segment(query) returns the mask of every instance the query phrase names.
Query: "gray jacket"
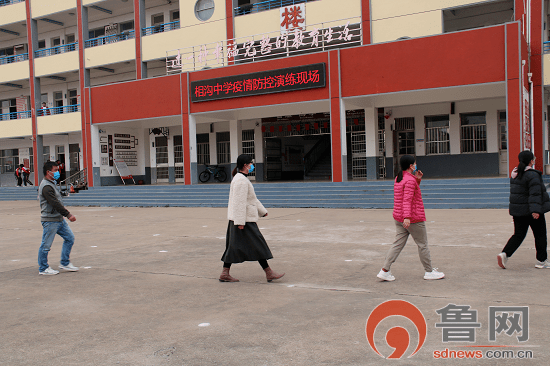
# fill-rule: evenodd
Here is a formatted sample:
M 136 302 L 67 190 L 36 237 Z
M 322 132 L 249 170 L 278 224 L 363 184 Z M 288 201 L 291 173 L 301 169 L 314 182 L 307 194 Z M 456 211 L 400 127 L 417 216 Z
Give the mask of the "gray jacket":
M 61 194 L 59 190 L 55 184 L 47 179 L 43 179 L 39 187 L 38 194 L 41 210 L 41 221 L 63 221 L 63 216 L 68 217 L 70 216 L 70 212 L 63 206 L 63 202 Z

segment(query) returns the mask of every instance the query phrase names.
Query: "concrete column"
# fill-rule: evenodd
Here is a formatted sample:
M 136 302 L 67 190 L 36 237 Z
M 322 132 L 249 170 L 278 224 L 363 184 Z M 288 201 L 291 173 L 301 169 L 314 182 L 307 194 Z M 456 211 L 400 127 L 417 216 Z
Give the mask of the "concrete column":
M 168 159 L 169 184 L 170 183 L 175 183 L 175 168 L 174 149 L 173 138 L 174 132 L 177 128 L 169 128 L 170 133 L 168 139 L 167 137 Z
M 98 187 L 101 186 L 101 161 L 100 152 L 99 131 L 99 127 L 92 125 L 91 128 L 91 136 L 92 154 L 92 158 L 93 166 L 92 164 L 93 174 L 94 187 Z
M 41 182 L 44 176 L 43 173 L 43 168 L 45 161 L 44 162 L 43 143 L 43 136 L 38 134 L 35 138 L 35 143 L 36 149 L 33 153 L 35 162 L 35 174 L 38 178 L 38 182 Z
M 215 123 L 210 124 L 209 142 L 210 162 L 211 165 L 216 165 L 217 163 L 217 148 L 215 128 Z
M 190 155 L 189 153 L 190 164 L 191 184 L 198 184 L 197 154 L 196 120 L 195 115 L 189 114 L 189 147 Z
M 154 134 L 149 134 L 149 140 L 150 152 L 149 157 L 151 169 L 151 184 L 155 184 L 157 183 L 157 179 L 156 158 L 155 136 Z
M 449 114 L 449 128 L 450 150 L 451 155 L 460 154 L 460 135 L 461 131 L 460 122 L 460 117 L 457 109 L 460 104 L 456 102 L 455 114 Z
M 235 169 L 237 158 L 242 151 L 242 122 L 237 120 L 229 120 L 230 130 L 230 146 L 231 166 L 231 170 Z
M 340 99 L 340 126 L 341 148 L 341 154 L 342 176 L 342 181 L 348 181 L 348 173 L 347 158 L 348 160 L 347 151 L 347 124 L 345 102 L 341 97 Z
M 377 161 L 379 152 L 378 151 L 378 113 L 377 108 L 370 107 L 364 109 L 365 113 L 365 123 L 366 145 L 366 158 L 367 176 L 367 180 L 374 180 L 378 179 L 378 166 Z

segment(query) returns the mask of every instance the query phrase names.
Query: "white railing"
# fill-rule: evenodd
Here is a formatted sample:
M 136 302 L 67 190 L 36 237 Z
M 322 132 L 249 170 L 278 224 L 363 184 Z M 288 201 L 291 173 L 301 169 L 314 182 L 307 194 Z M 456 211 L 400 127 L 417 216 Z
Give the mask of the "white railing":
M 237 64 L 291 56 L 300 54 L 325 51 L 330 49 L 357 46 L 362 44 L 362 28 L 361 17 L 354 17 L 316 24 L 309 25 L 286 32 L 274 32 L 258 34 L 190 47 L 166 51 L 166 66 L 167 74 L 177 73 L 225 66 L 231 63 Z

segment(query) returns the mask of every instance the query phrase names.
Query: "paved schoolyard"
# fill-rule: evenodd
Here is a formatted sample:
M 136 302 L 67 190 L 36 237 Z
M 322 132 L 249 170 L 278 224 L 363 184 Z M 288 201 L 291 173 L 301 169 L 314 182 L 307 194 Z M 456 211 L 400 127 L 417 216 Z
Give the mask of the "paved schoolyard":
M 37 202 L 0 202 L 0 365 L 385 365 L 536 365 L 549 363 L 550 270 L 534 269 L 535 255 L 532 234 L 509 262 L 509 269 L 503 270 L 496 266 L 496 256 L 512 232 L 511 218 L 505 210 L 427 210 L 428 232 L 433 264 L 448 276 L 442 281 L 425 281 L 415 245 L 411 239 L 392 269 L 397 281 L 381 282 L 376 277 L 395 231 L 390 210 L 286 209 L 272 209 L 259 225 L 270 246 L 275 258 L 269 262 L 274 270 L 286 272 L 285 278 L 268 284 L 259 265 L 254 263 L 235 264 L 230 272 L 241 283 L 221 283 L 217 281 L 222 265 L 220 258 L 225 246 L 226 210 L 215 208 L 125 208 L 71 207 L 78 220 L 70 225 L 77 236 L 71 259 L 82 270 L 53 276 L 39 276 L 36 262 L 41 233 Z M 385 334 L 394 324 L 406 328 L 412 338 L 404 358 L 398 361 L 384 360 L 371 349 L 365 335 L 365 325 L 371 311 L 382 302 L 392 299 L 406 300 L 416 306 L 426 318 L 427 334 L 423 347 L 412 358 L 407 358 L 416 348 L 419 336 L 412 322 L 402 317 L 391 317 L 382 322 L 374 335 L 377 347 L 385 357 L 393 351 L 384 341 Z M 443 330 L 434 326 L 443 320 L 435 311 L 449 304 L 466 305 L 477 312 L 477 322 L 482 326 L 475 331 L 475 342 L 442 342 Z M 528 342 L 518 342 L 519 331 L 509 336 L 501 331 L 494 342 L 489 341 L 489 306 L 528 306 Z M 534 359 L 488 359 L 486 351 L 532 351 Z M 433 353 L 447 350 L 460 358 L 458 351 L 481 351 L 484 359 L 437 359 Z M 57 269 L 62 241 L 57 237 L 49 257 L 51 266 Z M 509 320 L 508 331 L 514 331 Z

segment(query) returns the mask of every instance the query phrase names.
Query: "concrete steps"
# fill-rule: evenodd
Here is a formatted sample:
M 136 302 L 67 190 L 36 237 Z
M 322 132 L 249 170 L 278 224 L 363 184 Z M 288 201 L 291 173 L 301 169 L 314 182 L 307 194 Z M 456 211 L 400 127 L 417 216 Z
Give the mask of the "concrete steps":
M 291 183 L 253 183 L 258 197 L 266 207 L 308 207 L 331 208 L 393 208 L 393 181 L 358 181 L 338 183 L 324 182 L 306 182 Z M 116 186 L 92 188 L 64 198 L 66 206 L 157 206 L 214 207 L 226 207 L 229 193 L 229 183 L 223 184 L 202 184 L 190 186 L 178 185 L 134 186 Z M 421 186 L 425 208 L 459 209 L 472 208 L 508 208 L 509 182 L 507 178 L 478 178 L 476 179 L 425 179 Z M 37 191 L 35 187 L 2 187 L 0 191 L 0 200 L 37 200 Z

